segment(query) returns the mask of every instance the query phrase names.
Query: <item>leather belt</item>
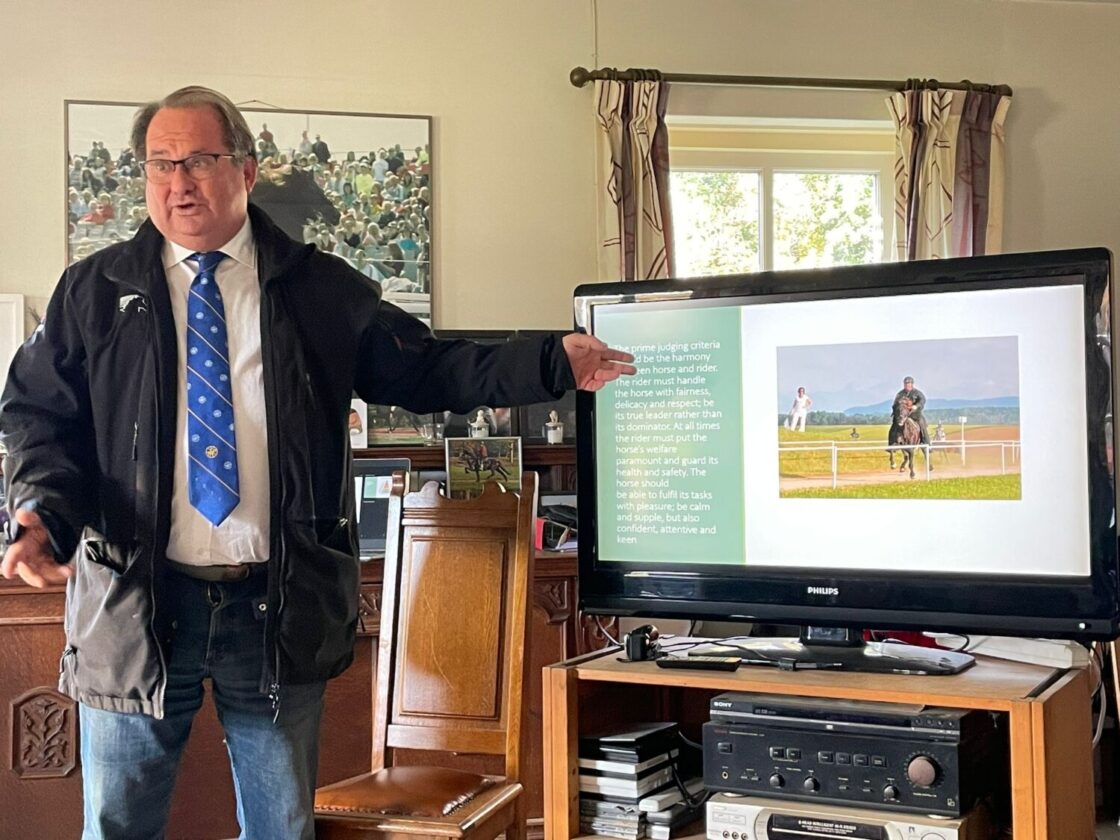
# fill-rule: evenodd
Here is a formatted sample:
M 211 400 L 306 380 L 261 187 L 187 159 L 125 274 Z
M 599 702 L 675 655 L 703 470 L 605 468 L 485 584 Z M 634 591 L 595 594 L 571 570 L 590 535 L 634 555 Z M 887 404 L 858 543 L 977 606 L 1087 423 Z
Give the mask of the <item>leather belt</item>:
M 267 568 L 267 562 L 226 565 L 190 565 L 167 559 L 167 563 L 172 570 L 189 577 L 210 582 L 235 582 L 247 579 L 251 576 L 265 572 Z

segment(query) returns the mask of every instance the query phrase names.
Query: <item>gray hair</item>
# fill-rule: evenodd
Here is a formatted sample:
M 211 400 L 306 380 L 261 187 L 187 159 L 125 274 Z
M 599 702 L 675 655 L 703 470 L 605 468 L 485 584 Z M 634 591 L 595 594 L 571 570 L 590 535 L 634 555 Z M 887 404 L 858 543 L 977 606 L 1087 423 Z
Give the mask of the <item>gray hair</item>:
M 146 134 L 151 121 L 157 112 L 165 108 L 212 108 L 222 127 L 223 139 L 230 152 L 240 159 L 251 157 L 255 158 L 254 139 L 245 119 L 234 103 L 221 93 L 202 86 L 188 86 L 179 89 L 160 100 L 147 103 L 138 110 L 134 117 L 131 132 L 131 146 L 138 160 L 146 160 Z

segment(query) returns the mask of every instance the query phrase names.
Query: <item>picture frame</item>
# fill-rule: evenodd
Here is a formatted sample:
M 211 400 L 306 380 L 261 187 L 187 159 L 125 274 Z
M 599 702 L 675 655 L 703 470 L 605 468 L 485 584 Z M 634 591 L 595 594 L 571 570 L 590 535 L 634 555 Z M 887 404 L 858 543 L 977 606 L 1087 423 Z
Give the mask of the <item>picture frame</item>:
M 431 325 L 435 282 L 432 275 L 434 172 L 432 156 L 432 120 L 431 116 L 240 107 L 254 136 L 259 167 L 250 201 L 259 206 L 292 238 L 336 254 L 382 287 L 385 298 Z M 130 146 L 131 122 L 141 102 L 64 100 L 66 165 L 64 196 L 67 220 L 66 253 L 68 265 L 109 245 L 130 238 L 147 217 L 143 172 Z
M 438 429 L 439 438 L 436 437 L 435 418 L 432 414 L 417 414 L 398 406 L 388 406 L 373 404 L 368 406 L 368 445 L 372 447 L 388 445 L 417 445 L 442 443 L 442 428 Z
M 368 447 L 368 405 L 361 399 L 352 399 L 348 419 L 348 427 L 350 443 L 353 449 L 361 449 Z
M 504 436 L 485 438 L 445 438 L 446 495 L 453 498 L 468 498 L 481 493 L 487 481 L 495 481 L 508 490 L 515 491 L 520 490 L 523 465 L 520 436 Z
M 25 327 L 25 295 L 14 294 L 0 294 L 0 362 L 3 366 L 3 370 L 7 371 L 15 354 L 23 343 L 27 335 Z

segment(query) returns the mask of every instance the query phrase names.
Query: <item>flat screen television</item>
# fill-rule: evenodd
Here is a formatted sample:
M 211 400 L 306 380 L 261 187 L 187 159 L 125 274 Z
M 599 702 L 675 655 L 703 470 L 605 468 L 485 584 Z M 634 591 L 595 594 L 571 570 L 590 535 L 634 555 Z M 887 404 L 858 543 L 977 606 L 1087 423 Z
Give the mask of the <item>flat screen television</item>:
M 635 355 L 639 373 L 578 399 L 579 592 L 582 610 L 597 614 L 714 618 L 801 625 L 802 638 L 758 655 L 820 663 L 820 644 L 855 648 L 850 665 L 900 671 L 901 648 L 860 647 L 864 629 L 883 628 L 1055 638 L 1108 639 L 1120 634 L 1113 450 L 1110 253 L 1102 248 L 694 279 L 581 285 L 574 295 L 577 326 Z M 936 652 L 931 672 L 958 670 L 969 662 Z M 839 653 L 828 650 L 824 659 L 840 668 Z

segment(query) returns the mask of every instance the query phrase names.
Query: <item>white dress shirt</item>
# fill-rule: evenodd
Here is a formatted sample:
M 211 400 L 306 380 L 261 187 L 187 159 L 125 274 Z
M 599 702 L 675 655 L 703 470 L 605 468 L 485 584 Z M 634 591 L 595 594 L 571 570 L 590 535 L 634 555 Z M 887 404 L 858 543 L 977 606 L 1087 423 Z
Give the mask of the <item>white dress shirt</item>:
M 187 260 L 194 252 L 168 240 L 164 243 L 162 259 L 171 299 L 178 340 L 178 397 L 170 538 L 167 550 L 168 558 L 181 563 L 201 566 L 261 562 L 269 559 L 270 499 L 266 418 L 263 379 L 260 313 L 260 287 L 257 271 L 257 252 L 248 218 L 239 232 L 220 249 L 227 257 L 217 266 L 216 277 L 226 315 L 239 481 L 239 503 L 222 523 L 216 527 L 192 506 L 189 499 L 186 412 L 187 359 L 186 341 L 189 288 L 197 273 L 196 264 Z

